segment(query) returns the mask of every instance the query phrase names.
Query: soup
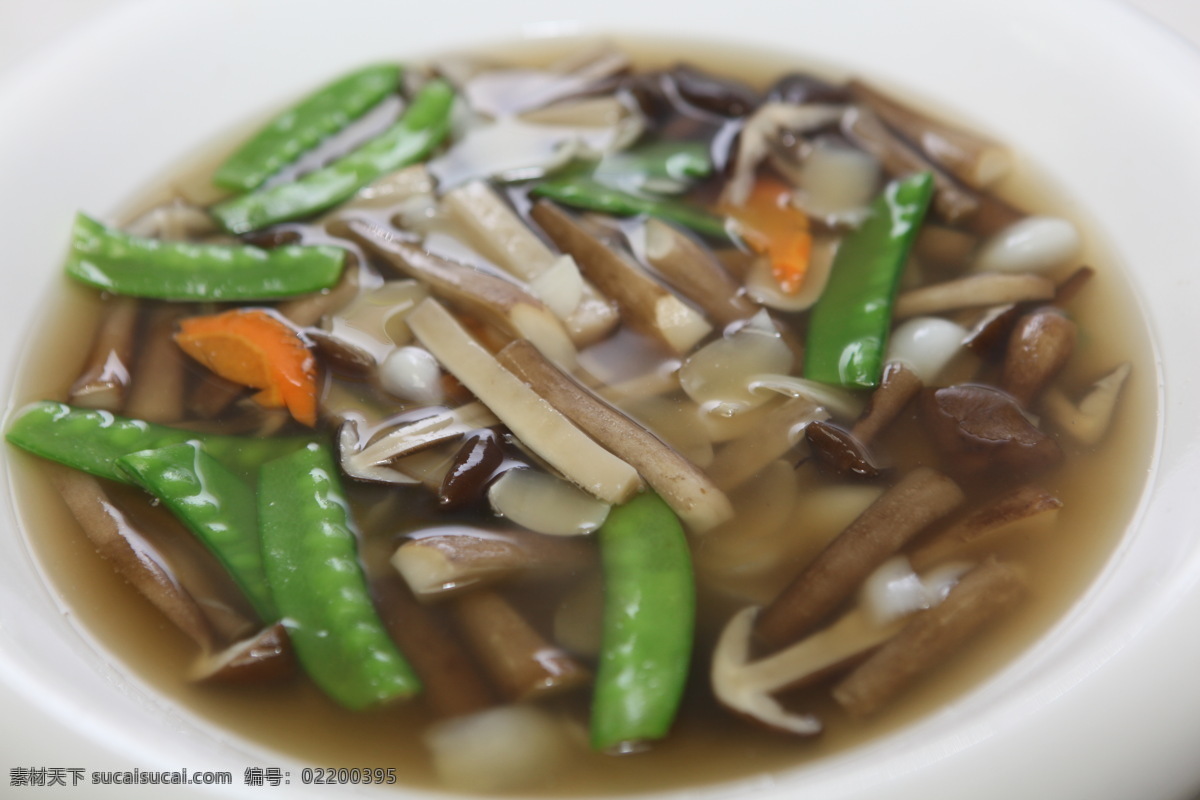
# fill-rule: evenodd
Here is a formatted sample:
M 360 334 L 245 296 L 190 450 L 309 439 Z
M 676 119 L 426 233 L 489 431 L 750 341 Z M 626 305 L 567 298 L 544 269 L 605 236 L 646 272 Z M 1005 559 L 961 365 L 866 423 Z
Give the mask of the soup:
M 831 81 L 770 63 L 750 74 L 694 58 L 704 69 L 653 63 L 634 45 L 516 66 L 457 56 L 407 70 L 367 67 L 323 88 L 199 180 L 223 185 L 220 195 L 194 187 L 130 216 L 119 230 L 82 215 L 75 226 L 63 314 L 95 321 L 87 364 L 69 363 L 78 341 L 48 340 L 8 433 L 11 442 L 61 465 L 32 464 L 22 493 L 49 577 L 70 594 L 90 627 L 139 673 L 190 708 L 250 740 L 323 766 L 396 770 L 400 784 L 493 792 L 614 793 L 677 787 L 783 769 L 887 733 L 968 690 L 1046 631 L 1094 576 L 1129 516 L 1150 446 L 1151 382 L 1127 365 L 1145 363 L 1145 345 L 1116 273 L 1093 242 L 999 146 L 856 81 Z

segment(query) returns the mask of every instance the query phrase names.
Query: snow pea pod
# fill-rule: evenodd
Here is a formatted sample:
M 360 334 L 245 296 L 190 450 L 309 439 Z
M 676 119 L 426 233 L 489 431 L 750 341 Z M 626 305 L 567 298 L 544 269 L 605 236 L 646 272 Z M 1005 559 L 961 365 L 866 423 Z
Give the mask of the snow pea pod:
M 258 532 L 256 495 L 250 485 L 206 453 L 200 441 L 190 440 L 183 443 L 133 453 L 116 459 L 116 464 L 136 483 L 156 498 L 200 540 L 228 571 L 250 600 L 261 621 L 269 623 L 279 618 L 265 575 Z
M 665 502 L 654 493 L 645 493 L 611 510 L 604 524 L 597 530 L 601 554 L 604 588 L 603 635 L 591 712 L 591 742 L 594 749 L 611 752 L 626 752 L 666 735 L 678 709 L 687 678 L 691 656 L 695 610 L 695 590 L 689 550 L 682 526 Z
M 860 389 L 874 388 L 880 380 L 898 282 L 933 192 L 933 181 L 930 173 L 918 173 L 891 182 L 871 206 L 869 218 L 857 229 L 846 236 L 839 246 L 826 288 L 813 308 L 809 323 L 804 366 L 804 377 L 825 383 Z
M 266 576 L 299 660 L 317 685 L 339 703 L 353 710 L 416 694 L 421 688 L 419 680 L 386 631 L 372 603 L 357 552 L 356 538 L 332 454 L 326 446 L 313 443 L 284 457 L 263 464 L 259 477 L 259 517 Z
M 329 208 L 349 198 L 362 187 L 385 174 L 417 162 L 426 157 L 444 138 L 449 130 L 450 113 L 455 94 L 450 85 L 436 78 L 424 85 L 399 120 L 385 131 L 339 159 L 292 182 L 262 188 L 217 204 L 209 210 L 227 231 L 238 234 L 250 232 L 277 223 L 309 216 Z
M 392 64 L 377 64 L 365 67 L 344 76 L 314 92 L 269 122 L 222 163 L 214 173 L 213 184 L 230 191 L 243 192 L 255 189 L 269 177 L 326 138 L 339 131 L 396 90 L 401 72 L 400 66 Z
M 5 435 L 9 442 L 31 453 L 96 476 L 130 484 L 130 476 L 116 465 L 116 459 L 134 452 L 158 448 L 197 439 L 203 443 L 206 451 L 223 464 L 242 476 L 253 476 L 261 464 L 297 449 L 311 441 L 308 437 L 254 438 L 199 433 L 120 416 L 106 411 L 80 408 L 57 402 L 43 401 L 29 405 L 17 413 Z
M 175 301 L 257 301 L 284 298 L 318 291 L 335 285 L 342 271 L 346 251 L 334 246 L 287 245 L 268 250 L 248 245 L 197 244 L 136 237 L 109 227 L 80 212 L 75 219 L 66 270 L 73 279 L 99 289 L 125 295 Z

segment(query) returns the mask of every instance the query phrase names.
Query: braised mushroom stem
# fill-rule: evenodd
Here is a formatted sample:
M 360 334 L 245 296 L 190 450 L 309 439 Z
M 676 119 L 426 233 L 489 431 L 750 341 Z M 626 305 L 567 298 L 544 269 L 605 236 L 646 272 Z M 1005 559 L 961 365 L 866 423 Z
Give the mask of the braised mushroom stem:
M 658 492 L 693 532 L 703 532 L 729 519 L 734 512 L 725 494 L 698 468 L 632 419 L 588 391 L 554 366 L 527 342 L 516 340 L 497 355 L 501 363 L 531 386 L 555 408 L 603 446 L 633 466 L 647 483 Z
M 1042 406 L 1047 416 L 1057 425 L 1078 441 L 1086 445 L 1094 445 L 1101 441 L 1109 428 L 1123 387 L 1132 369 L 1131 363 L 1125 362 L 1095 382 L 1076 406 L 1058 387 L 1052 386 L 1043 394 Z
M 962 491 L 953 480 L 930 468 L 920 467 L 911 471 L 880 497 L 826 547 L 760 614 L 755 627 L 758 638 L 774 650 L 784 646 L 817 627 L 853 593 L 872 570 L 899 550 L 919 532 L 960 505 L 965 499 Z
M 557 257 L 496 191 L 484 182 L 473 182 L 447 192 L 442 201 L 444 208 L 481 246 L 485 254 L 501 267 L 522 281 L 530 282 L 549 270 Z M 597 341 L 609 333 L 617 325 L 618 317 L 614 305 L 601 294 L 591 282 L 585 280 L 579 305 L 562 319 L 573 341 L 581 346 Z
M 461 326 L 443 306 L 429 297 L 408 316 L 408 322 L 415 335 L 449 372 L 473 393 L 530 449 L 557 469 L 570 481 L 605 502 L 622 502 L 640 488 L 641 480 L 634 468 L 597 444 L 501 364 Z
M 863 412 L 850 430 L 852 436 L 864 445 L 868 445 L 899 416 L 902 410 L 919 394 L 924 384 L 914 371 L 902 363 L 893 361 L 886 364 L 879 385 L 871 395 Z
M 1012 330 L 1021 314 L 1029 310 L 1029 304 L 1013 302 L 997 306 L 989 310 L 977 321 L 962 344 L 982 358 L 999 359 L 1002 355 Z M 1094 269 L 1088 266 L 1081 266 L 1059 282 L 1055 289 L 1052 304 L 1061 308 L 1070 303 L 1094 276 Z
M 1024 484 L 1006 492 L 918 542 L 916 547 L 907 555 L 913 570 L 920 571 L 957 556 L 968 547 L 990 540 L 1013 524 L 1041 514 L 1057 511 L 1063 504 L 1058 498 L 1046 490 L 1031 484 Z
M 720 326 L 752 316 L 759 308 L 742 293 L 742 286 L 733 279 L 713 254 L 682 231 L 660 220 L 650 218 L 645 225 L 645 255 L 648 262 L 673 288 L 695 304 Z
M 61 495 L 67 507 L 99 554 L 113 564 L 116 571 L 139 591 L 175 625 L 205 652 L 216 650 L 218 636 L 196 600 L 163 565 L 165 561 L 139 533 L 123 512 L 111 501 L 100 482 L 86 473 L 63 467 L 49 466 L 51 480 Z
M 203 653 L 192 666 L 188 676 L 194 681 L 230 684 L 260 683 L 285 679 L 291 676 L 296 671 L 296 662 L 287 632 L 281 621 L 260 630 L 251 636 L 214 653 Z
M 497 699 L 482 672 L 460 641 L 448 632 L 433 610 L 423 606 L 412 596 L 398 576 L 379 576 L 372 580 L 371 588 L 382 619 L 391 637 L 410 660 L 423 685 L 425 701 L 436 715 L 443 717 L 467 715 L 496 705 Z
M 132 378 L 123 412 L 130 417 L 158 423 L 177 422 L 183 418 L 186 377 L 184 355 L 171 338 L 175 325 L 181 314 L 177 308 L 167 306 L 156 309 L 148 315 L 143 345 L 140 349 L 133 364 Z
M 970 187 L 981 189 L 993 183 L 1008 173 L 1012 165 L 1012 158 L 1007 148 L 976 133 L 950 125 L 921 113 L 875 89 L 858 79 L 852 79 L 847 86 L 855 98 L 869 106 L 883 122 L 921 150 L 925 156 Z
M 403 543 L 392 556 L 392 563 L 417 598 L 429 598 L 491 583 L 525 573 L 548 569 L 580 570 L 596 561 L 594 549 L 588 542 L 572 537 L 552 537 L 516 530 L 501 533 L 463 526 L 447 526 L 421 531 Z
M 1024 406 L 1028 408 L 1065 366 L 1074 349 L 1076 338 L 1076 325 L 1060 310 L 1054 307 L 1045 307 L 1031 312 L 1019 319 L 1010 337 L 1004 360 L 1000 385 Z
M 351 238 L 401 272 L 428 284 L 434 293 L 456 305 L 489 320 L 510 334 L 528 339 L 557 363 L 574 368 L 576 355 L 574 346 L 561 323 L 542 302 L 511 281 L 435 256 L 412 244 L 401 240 L 385 229 L 356 219 L 348 223 L 348 231 Z
M 1025 578 L 1021 571 L 1012 566 L 992 560 L 976 568 L 965 575 L 940 604 L 918 614 L 895 636 L 833 688 L 832 693 L 835 700 L 853 716 L 863 717 L 873 714 L 898 693 L 944 659 L 987 624 L 1013 607 L 1025 594 Z
M 654 280 L 629 258 L 613 250 L 555 204 L 540 199 L 531 210 L 531 217 L 561 250 L 573 256 L 582 274 L 596 285 L 599 290 L 615 301 L 629 324 L 657 338 L 673 352 L 684 354 L 711 331 L 711 326 L 698 312 Z
M 481 589 L 461 595 L 452 602 L 452 612 L 470 647 L 506 698 L 513 701 L 531 700 L 565 692 L 587 685 L 591 679 L 590 673 L 564 650 L 546 641 L 504 597 L 490 590 Z
M 1052 281 L 1039 275 L 1025 274 L 981 273 L 903 292 L 897 296 L 893 316 L 898 320 L 918 316 L 937 314 L 960 309 L 985 307 L 1008 303 L 1053 299 L 1056 287 Z
M 134 352 L 140 305 L 135 297 L 115 296 L 106 300 L 103 315 L 97 325 L 89 354 L 79 376 L 70 389 L 69 400 L 73 405 L 119 412 L 123 407 L 130 377 L 130 368 Z
M 714 483 L 724 491 L 732 491 L 759 472 L 764 466 L 787 453 L 802 439 L 804 426 L 815 420 L 828 419 L 828 413 L 814 401 L 805 396 L 790 399 L 770 410 L 760 424 L 747 433 L 728 443 L 718 451 L 707 471 Z

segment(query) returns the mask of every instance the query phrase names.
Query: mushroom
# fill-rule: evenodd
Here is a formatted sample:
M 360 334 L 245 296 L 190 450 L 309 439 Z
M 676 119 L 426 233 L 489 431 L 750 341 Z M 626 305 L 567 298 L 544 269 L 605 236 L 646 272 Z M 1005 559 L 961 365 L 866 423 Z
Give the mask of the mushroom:
M 1052 299 L 1055 293 L 1055 284 L 1047 278 L 1035 274 L 981 273 L 902 292 L 897 296 L 894 308 L 894 318 L 898 320 L 968 308 L 977 308 L 1009 303 Z
M 1052 386 L 1043 396 L 1042 405 L 1048 418 L 1079 442 L 1090 446 L 1100 442 L 1109 429 L 1121 391 L 1131 371 L 1131 365 L 1127 362 L 1120 365 L 1094 383 L 1078 404 L 1073 403 L 1062 391 Z
M 811 454 L 822 471 L 830 475 L 841 478 L 850 478 L 873 479 L 881 476 L 884 470 L 875 464 L 864 443 L 858 440 L 851 432 L 825 421 L 818 420 L 810 423 L 805 427 L 805 437 Z
M 523 527 L 541 534 L 555 536 L 577 536 L 593 532 L 602 525 L 608 514 L 610 506 L 586 493 L 572 484 L 549 473 L 529 468 L 508 469 L 489 485 L 487 496 L 494 512 Z
M 782 647 L 813 629 L 851 595 L 871 572 L 921 531 L 959 506 L 965 499 L 962 491 L 952 479 L 930 468 L 918 467 L 905 475 L 878 499 L 820 553 L 759 616 L 756 622 L 756 633 L 761 640 L 772 648 Z
M 581 271 L 603 294 L 613 299 L 621 310 L 623 319 L 631 325 L 656 337 L 674 353 L 685 354 L 711 331 L 711 326 L 699 313 L 653 279 L 638 265 L 629 258 L 611 248 L 555 204 L 543 199 L 534 204 L 530 212 L 533 219 L 561 250 L 573 256 Z
M 1064 503 L 1046 490 L 1031 484 L 1023 484 L 1002 494 L 983 505 L 976 508 L 950 525 L 923 539 L 907 557 L 915 569 L 921 569 L 956 556 L 970 545 L 990 540 L 1018 523 L 1058 511 Z
M 159 306 L 149 313 L 145 333 L 142 338 L 143 344 L 134 361 L 123 411 L 128 417 L 159 423 L 176 423 L 184 417 L 185 371 L 185 357 L 171 337 L 181 312 L 176 305 Z
M 1008 174 L 1012 166 L 1012 157 L 1008 149 L 994 141 L 959 127 L 950 125 L 919 112 L 855 78 L 849 82 L 849 88 L 855 98 L 869 106 L 885 123 L 910 142 L 915 143 L 929 159 L 969 186 L 979 189 L 989 186 Z
M 862 444 L 867 445 L 894 420 L 898 417 L 901 412 L 920 392 L 923 387 L 922 379 L 901 361 L 891 361 L 884 365 L 879 386 L 873 391 L 864 410 L 850 430 L 851 435 Z
M 256 683 L 283 679 L 293 675 L 296 665 L 289 637 L 283 623 L 278 622 L 262 629 L 252 636 L 237 642 L 215 653 L 205 653 L 194 663 L 190 673 L 191 679 L 198 682 L 209 682 L 233 684 Z
M 874 713 L 904 688 L 926 674 L 982 628 L 1020 601 L 1025 594 L 1025 577 L 1017 567 L 992 560 L 968 572 L 939 604 L 914 616 L 895 637 L 886 643 L 833 688 L 832 693 L 835 700 L 852 715 L 863 718 Z
M 860 609 L 854 609 L 826 628 L 813 634 L 785 649 L 756 661 L 750 657 L 757 607 L 750 606 L 735 614 L 723 630 L 713 653 L 710 677 L 715 697 L 726 707 L 778 731 L 812 737 L 822 732 L 823 726 L 817 715 L 789 712 L 771 694 L 814 682 L 879 646 L 902 628 L 900 621 L 878 626 Z
M 1075 323 L 1056 307 L 1043 307 L 1026 314 L 1018 320 L 1009 339 L 999 385 L 1022 405 L 1028 407 L 1065 366 L 1073 351 L 1077 335 Z
M 486 183 L 477 181 L 452 189 L 443 196 L 442 205 L 448 216 L 471 237 L 473 243 L 479 246 L 485 256 L 520 280 L 535 286 L 547 272 L 554 269 L 559 259 L 497 192 Z M 593 284 L 585 280 L 580 287 L 581 295 L 576 305 L 563 314 L 553 304 L 547 303 L 560 317 L 575 344 L 581 346 L 593 343 L 608 334 L 620 321 L 614 305 L 599 293 Z
M 589 392 L 552 365 L 527 343 L 516 341 L 499 353 L 500 362 L 537 390 L 539 395 L 598 442 L 632 465 L 647 483 L 657 491 L 692 531 L 703 532 L 729 518 L 733 514 L 728 499 L 706 475 L 646 429 L 615 408 Z
M 788 400 L 774 407 L 746 434 L 728 443 L 716 453 L 707 473 L 713 482 L 724 491 L 731 491 L 750 479 L 768 464 L 791 450 L 802 439 L 804 427 L 815 420 L 828 418 L 828 413 L 821 407 L 805 396 Z
M 569 62 L 554 65 L 544 70 L 511 68 L 484 70 L 470 78 L 463 87 L 463 93 L 472 109 L 480 113 L 496 116 L 505 116 L 544 106 L 561 99 L 584 94 L 605 80 L 627 69 L 629 65 L 628 56 L 608 48 L 586 50 Z
M 358 221 L 351 221 L 348 226 L 352 238 L 399 270 L 428 284 L 434 293 L 500 326 L 512 334 L 528 339 L 557 363 L 573 368 L 576 357 L 574 346 L 561 323 L 542 302 L 511 281 L 435 256 L 379 227 Z
M 794 134 L 808 132 L 837 123 L 845 114 L 846 106 L 815 103 L 801 105 L 779 102 L 768 102 L 759 106 L 746 121 L 739 134 L 736 154 L 733 163 L 733 172 L 723 191 L 722 202 L 735 207 L 743 206 L 750 194 L 758 165 L 770 152 L 771 142 L 786 131 Z
M 677 228 L 657 219 L 648 219 L 644 227 L 644 254 L 650 265 L 678 291 L 702 309 L 713 321 L 722 326 L 750 317 L 756 312 L 757 306 L 742 294 L 741 287 L 708 249 Z
M 454 410 L 429 411 L 424 409 L 413 415 L 404 415 L 382 430 L 368 430 L 361 420 L 349 415 L 343 422 L 338 437 L 340 464 L 349 476 L 365 481 L 402 484 L 414 482 L 412 478 L 391 466 L 390 462 L 444 442 L 456 440 L 475 429 L 497 424 L 497 420 L 484 408 L 478 404 L 469 404 Z
M 136 339 L 136 332 L 141 306 L 135 297 L 112 296 L 105 301 L 101 317 L 96 327 L 89 353 L 80 374 L 69 390 L 69 400 L 73 405 L 119 412 L 124 405 L 126 392 L 130 381 L 130 371 Z
M 428 298 L 411 313 L 407 321 L 418 339 L 438 358 L 439 362 L 496 415 L 523 444 L 577 485 L 605 502 L 619 503 L 631 496 L 642 484 L 634 468 L 597 444 L 521 380 L 506 369 L 456 321 L 452 315 L 434 299 Z
M 504 461 L 503 445 L 495 432 L 485 427 L 470 433 L 455 455 L 438 490 L 438 505 L 446 511 L 469 506 L 483 499 L 487 482 L 493 477 Z
M 451 611 L 469 646 L 505 697 L 513 701 L 535 700 L 581 688 L 591 683 L 591 674 L 564 650 L 546 641 L 502 595 L 488 589 L 479 589 L 456 597 L 452 602 Z
M 419 599 L 427 599 L 502 580 L 524 573 L 550 569 L 578 569 L 595 562 L 594 550 L 581 540 L 547 537 L 521 530 L 497 531 L 462 525 L 450 525 L 424 529 L 410 534 L 392 556 L 391 563 Z
M 1061 461 L 1062 452 L 1055 440 L 1027 419 L 1015 399 L 998 389 L 980 385 L 962 384 L 923 392 L 920 403 L 922 421 L 938 449 L 955 469 L 969 475 L 993 471 L 1021 476 L 1047 469 Z

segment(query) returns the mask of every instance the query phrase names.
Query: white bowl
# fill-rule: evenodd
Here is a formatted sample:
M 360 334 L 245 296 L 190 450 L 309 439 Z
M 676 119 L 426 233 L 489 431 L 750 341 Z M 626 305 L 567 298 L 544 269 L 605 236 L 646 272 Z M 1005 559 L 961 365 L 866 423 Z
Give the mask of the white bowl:
M 876 76 L 962 114 L 1016 147 L 1076 199 L 1128 267 L 1154 338 L 1160 382 L 1160 443 L 1137 518 L 1100 575 L 1051 633 L 961 701 L 877 742 L 790 772 L 686 795 L 847 798 L 1173 798 L 1200 788 L 1200 690 L 1200 585 L 1200 381 L 1195 370 L 1200 324 L 1197 256 L 1200 252 L 1200 57 L 1115 2 L 1057 0 L 845 0 L 835 3 L 740 0 L 725 7 L 680 0 L 531 0 L 417 4 L 369 0 L 321 2 L 190 0 L 121 5 L 0 86 L 0 211 L 4 280 L 0 309 L 8 330 L 1 357 L 9 386 L 40 298 L 56 284 L 69 221 L 75 209 L 109 212 L 217 138 L 343 68 L 375 58 L 401 58 L 484 42 L 577 33 L 629 32 L 760 46 Z M 125 675 L 116 658 L 75 624 L 22 539 L 9 496 L 0 539 L 0 767 L 37 768 L 220 770 L 233 773 L 232 788 L 176 787 L 170 796 L 299 796 L 298 766 L 226 737 Z M 244 785 L 243 770 L 251 765 L 289 768 L 292 782 L 286 790 Z M 136 789 L 88 786 L 87 796 L 138 796 Z

